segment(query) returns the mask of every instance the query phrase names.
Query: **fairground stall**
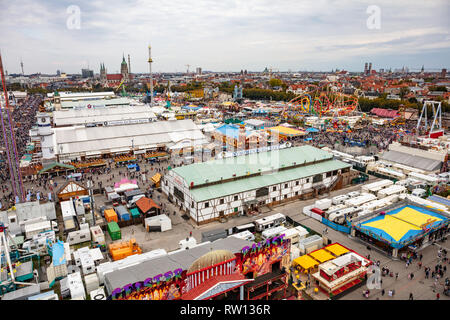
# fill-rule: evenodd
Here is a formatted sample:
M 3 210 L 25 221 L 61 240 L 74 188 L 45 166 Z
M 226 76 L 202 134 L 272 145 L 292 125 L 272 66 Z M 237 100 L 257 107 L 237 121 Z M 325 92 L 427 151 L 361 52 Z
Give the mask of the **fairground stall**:
M 406 200 L 389 207 L 355 219 L 352 222 L 352 235 L 360 238 L 372 245 L 382 249 L 396 258 L 399 253 L 403 253 L 410 250 L 414 251 L 421 247 L 426 246 L 427 244 L 445 233 L 448 229 L 450 215 L 445 211 L 430 207 L 426 207 L 417 203 Z
M 283 237 L 275 237 L 258 244 L 233 237 L 229 237 L 212 242 L 206 242 L 187 250 L 178 250 L 141 263 L 105 274 L 105 287 L 110 295 L 108 299 L 117 300 L 226 300 L 265 299 L 282 298 L 287 285 L 285 268 L 289 263 L 289 240 L 283 240 Z

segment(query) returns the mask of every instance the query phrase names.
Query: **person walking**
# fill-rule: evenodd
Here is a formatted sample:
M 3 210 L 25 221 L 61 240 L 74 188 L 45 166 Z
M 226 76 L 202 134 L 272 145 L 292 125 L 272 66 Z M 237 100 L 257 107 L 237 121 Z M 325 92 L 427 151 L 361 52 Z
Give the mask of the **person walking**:
M 397 280 L 399 275 L 397 271 L 395 274 L 395 280 Z
M 384 288 L 383 290 L 382 288 L 381 295 L 384 296 L 385 292 Z
M 409 300 L 413 300 L 413 293 L 410 293 L 409 296 Z

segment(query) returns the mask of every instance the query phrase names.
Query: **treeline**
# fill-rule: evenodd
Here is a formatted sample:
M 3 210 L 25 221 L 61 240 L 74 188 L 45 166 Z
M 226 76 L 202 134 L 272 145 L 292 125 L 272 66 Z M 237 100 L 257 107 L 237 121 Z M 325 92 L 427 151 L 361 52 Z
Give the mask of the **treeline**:
M 287 101 L 291 100 L 296 96 L 294 93 L 290 92 L 287 93 L 283 91 L 276 91 L 268 89 L 265 89 L 254 88 L 250 89 L 243 89 L 243 97 L 248 99 L 261 100 L 285 101 Z
M 398 110 L 401 104 L 406 108 L 411 108 L 421 110 L 423 105 L 422 103 L 409 101 L 410 100 L 393 100 L 382 98 L 371 99 L 365 98 L 358 98 L 359 105 L 362 112 L 370 112 L 373 108 L 377 108 Z M 442 101 L 441 108 L 442 106 L 442 112 L 450 112 L 450 105 L 446 101 Z M 428 106 L 428 114 L 432 114 L 432 108 Z
M 373 108 L 392 109 L 397 110 L 401 106 L 399 105 L 403 105 L 407 108 L 411 108 L 418 109 L 419 107 L 418 103 L 413 103 L 409 101 L 405 100 L 393 100 L 382 98 L 371 99 L 365 98 L 359 98 L 358 100 L 361 111 L 366 112 L 370 112 Z
M 203 89 L 203 83 L 201 82 L 194 81 L 189 83 L 185 86 L 173 85 L 172 84 L 170 88 L 172 92 L 183 92 L 195 90 L 199 89 Z

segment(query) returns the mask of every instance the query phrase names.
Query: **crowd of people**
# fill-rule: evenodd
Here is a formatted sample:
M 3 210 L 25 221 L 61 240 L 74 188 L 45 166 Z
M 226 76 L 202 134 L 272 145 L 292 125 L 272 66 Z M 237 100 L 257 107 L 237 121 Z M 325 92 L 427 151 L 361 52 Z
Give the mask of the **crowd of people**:
M 19 104 L 15 105 L 10 104 L 13 108 L 10 114 L 14 129 L 15 140 L 19 161 L 26 152 L 26 147 L 30 140 L 29 133 L 30 129 L 36 124 L 36 114 L 42 101 L 42 96 L 38 95 L 33 95 L 27 97 L 24 101 Z M 0 204 L 2 207 L 7 206 L 12 203 L 14 203 L 14 199 L 11 186 L 10 185 L 10 174 L 8 166 L 8 159 L 5 152 L 0 152 L 0 180 L 1 184 L 0 197 Z M 2 136 L 2 146 L 4 146 L 3 138 Z
M 308 135 L 312 138 L 311 142 L 315 147 L 324 145 L 333 149 L 338 145 L 349 147 L 358 146 L 365 148 L 372 147 L 376 147 L 377 151 L 385 150 L 391 143 L 399 138 L 400 129 L 403 129 L 402 135 L 415 132 L 416 121 L 407 121 L 405 125 L 399 126 L 384 125 L 384 126 L 369 125 L 365 127 L 357 129 L 352 129 L 348 133 L 345 129 L 341 132 L 333 131 L 335 132 L 327 132 L 326 130 L 322 130 L 316 133 L 311 133 Z

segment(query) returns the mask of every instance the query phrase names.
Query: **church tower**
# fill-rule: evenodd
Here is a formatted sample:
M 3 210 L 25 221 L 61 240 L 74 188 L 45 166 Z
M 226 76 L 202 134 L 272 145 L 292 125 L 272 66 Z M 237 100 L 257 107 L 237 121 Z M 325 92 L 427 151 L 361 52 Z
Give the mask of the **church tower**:
M 100 81 L 102 84 L 106 84 L 107 80 L 106 73 L 106 69 L 104 65 L 104 64 L 103 62 L 100 66 Z
M 129 77 L 128 68 L 124 55 L 123 56 L 123 60 L 121 64 L 121 71 L 122 79 L 126 81 L 125 82 L 129 81 Z

